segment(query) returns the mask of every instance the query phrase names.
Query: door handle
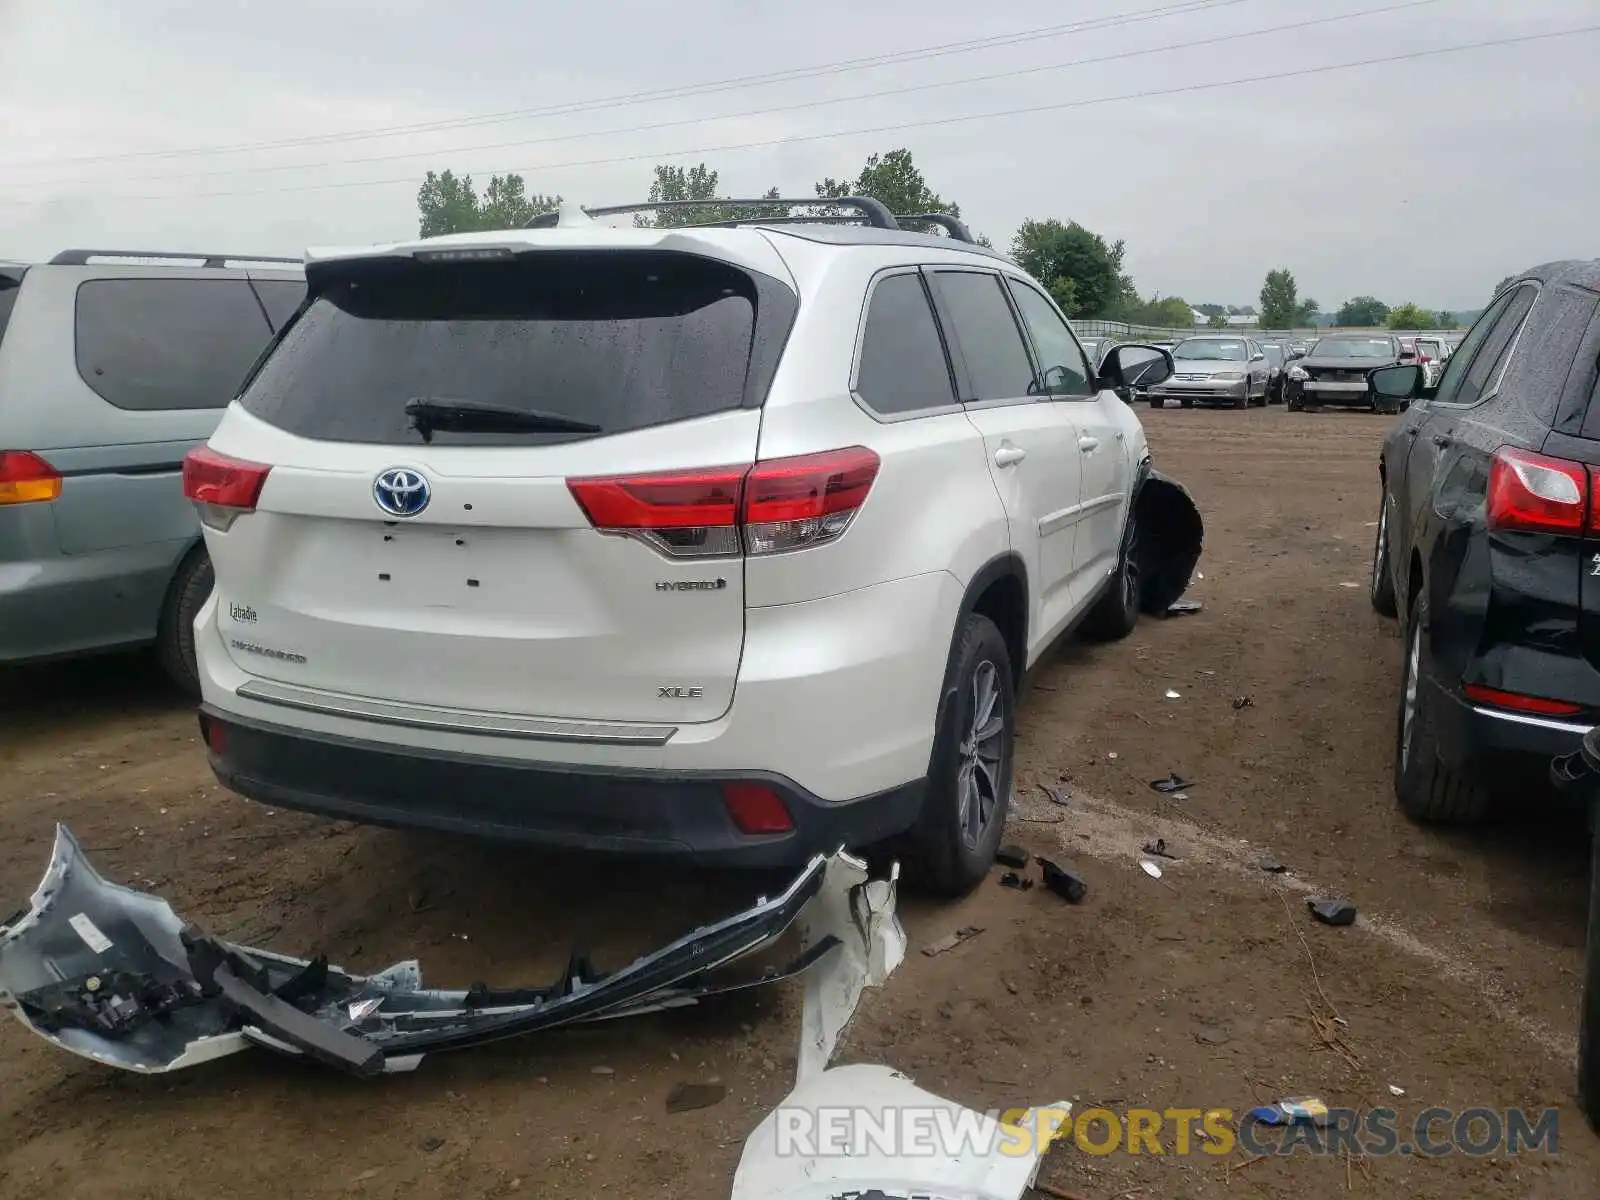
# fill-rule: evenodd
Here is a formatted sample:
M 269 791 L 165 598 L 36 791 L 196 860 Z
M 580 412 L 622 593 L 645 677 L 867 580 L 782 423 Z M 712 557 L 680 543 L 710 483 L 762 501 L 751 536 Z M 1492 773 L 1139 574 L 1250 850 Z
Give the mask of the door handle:
M 1078 440 L 1078 444 L 1081 451 L 1085 453 L 1091 453 L 1099 447 L 1099 439 L 1092 436 L 1086 435 L 1081 435 Z
M 1002 468 L 1015 465 L 1023 461 L 1026 457 L 1026 451 L 1019 447 L 1008 444 L 1004 444 L 995 450 L 994 459 L 995 465 Z

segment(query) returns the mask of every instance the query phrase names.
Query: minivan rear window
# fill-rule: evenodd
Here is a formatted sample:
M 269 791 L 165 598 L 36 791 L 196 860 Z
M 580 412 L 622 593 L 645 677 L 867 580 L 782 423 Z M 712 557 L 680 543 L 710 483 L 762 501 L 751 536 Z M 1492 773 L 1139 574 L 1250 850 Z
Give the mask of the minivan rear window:
M 540 252 L 505 261 L 449 263 L 403 261 L 362 264 L 313 288 L 316 296 L 262 365 L 240 402 L 249 412 L 288 432 L 315 439 L 383 444 L 416 444 L 425 439 L 404 409 L 413 400 L 518 409 L 587 424 L 606 435 L 743 407 L 755 341 L 758 286 L 751 276 L 724 263 L 676 252 Z M 540 429 L 484 431 L 435 427 L 427 433 L 438 444 L 521 445 L 568 441 L 595 433 Z
M 221 409 L 231 402 L 272 333 L 248 282 L 242 278 L 219 279 L 161 278 L 116 278 L 84 281 L 76 291 L 76 357 L 79 374 L 85 383 L 113 406 L 131 410 Z

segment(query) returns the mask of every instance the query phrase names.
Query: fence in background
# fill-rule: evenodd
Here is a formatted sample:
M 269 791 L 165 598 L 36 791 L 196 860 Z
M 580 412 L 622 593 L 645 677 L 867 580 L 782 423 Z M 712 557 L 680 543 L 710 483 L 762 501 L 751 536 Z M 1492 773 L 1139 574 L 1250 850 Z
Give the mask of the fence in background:
M 1334 334 L 1395 334 L 1401 336 L 1435 336 L 1458 341 L 1464 334 L 1465 329 L 1435 330 L 1391 330 L 1385 327 L 1311 327 L 1265 330 L 1253 327 L 1238 327 L 1215 329 L 1203 326 L 1169 328 L 1134 325 L 1123 322 L 1092 319 L 1081 319 L 1070 322 L 1080 337 L 1152 340 L 1175 340 L 1191 336 L 1208 334 L 1245 336 L 1265 340 L 1279 339 L 1305 341 Z

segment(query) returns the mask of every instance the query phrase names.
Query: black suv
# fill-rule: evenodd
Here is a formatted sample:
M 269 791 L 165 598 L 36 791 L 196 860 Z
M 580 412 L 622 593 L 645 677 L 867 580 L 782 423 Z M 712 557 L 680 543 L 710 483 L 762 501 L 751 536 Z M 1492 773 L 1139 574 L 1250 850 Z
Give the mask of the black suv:
M 1374 395 L 1407 408 L 1385 440 L 1379 465 L 1382 493 L 1371 575 L 1372 606 L 1386 616 L 1405 615 L 1402 682 L 1396 725 L 1394 776 L 1399 806 L 1414 819 L 1466 821 L 1480 816 L 1487 806 L 1486 767 L 1507 765 L 1518 754 L 1548 759 L 1577 749 L 1584 734 L 1600 720 L 1600 393 L 1600 260 L 1553 263 L 1532 270 L 1501 291 L 1464 338 L 1435 387 L 1425 387 L 1421 365 L 1393 365 L 1368 372 Z

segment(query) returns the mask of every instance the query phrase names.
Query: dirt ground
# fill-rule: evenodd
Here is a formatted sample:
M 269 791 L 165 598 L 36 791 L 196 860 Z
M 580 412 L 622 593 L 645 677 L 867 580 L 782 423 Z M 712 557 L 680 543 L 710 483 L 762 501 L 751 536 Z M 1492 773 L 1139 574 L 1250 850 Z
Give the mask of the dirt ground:
M 1530 794 L 1516 816 L 1470 835 L 1417 829 L 1396 814 L 1388 782 L 1399 655 L 1396 627 L 1371 613 L 1365 594 L 1380 417 L 1142 410 L 1159 467 L 1190 484 L 1208 522 L 1197 616 L 1143 623 L 1123 644 L 1064 648 L 1023 701 L 1013 839 L 1078 867 L 1092 889 L 1083 905 L 988 884 L 958 906 L 901 897 L 912 954 L 883 990 L 868 993 L 838 1058 L 891 1064 L 933 1091 L 982 1110 L 1071 1098 L 1077 1107 L 1232 1108 L 1303 1094 L 1354 1107 L 1395 1106 L 1403 1125 L 1426 1107 L 1561 1108 L 1557 1155 L 1340 1158 L 1090 1154 L 1066 1144 L 1045 1159 L 1040 1181 L 1083 1200 L 1235 1196 L 1592 1197 L 1600 1190 L 1600 1147 L 1571 1101 L 1586 881 L 1582 823 Z M 414 1074 L 364 1083 L 257 1052 L 163 1079 L 118 1074 L 66 1056 L 11 1022 L 0 1023 L 0 1196 L 197 1197 L 726 1196 L 744 1136 L 791 1085 L 800 988 L 787 984 L 738 1001 L 431 1058 Z M 527 853 L 276 813 L 226 795 L 209 776 L 190 714 L 142 659 L 125 658 L 0 676 L 0 911 L 24 904 L 46 863 L 53 821 L 68 821 L 107 877 L 163 893 L 183 916 L 227 937 L 370 969 L 415 954 L 435 985 L 552 980 L 575 942 L 610 966 L 751 900 L 750 881 Z M 663 1099 L 674 1082 L 715 1079 L 730 1089 L 719 1106 L 669 1117 Z M 1343 894 L 1361 907 L 1357 926 L 1335 930 L 1308 920 L 1306 894 Z M 1180 855 L 1157 881 L 1139 870 L 1139 846 L 1160 836 Z M 933 958 L 918 948 L 966 924 L 985 932 Z M 1146 783 L 1173 770 L 1193 782 L 1182 801 L 1159 796 Z M 1270 852 L 1292 869 L 1270 876 L 1257 863 Z M 1045 798 L 1043 783 L 1066 788 L 1065 808 Z

